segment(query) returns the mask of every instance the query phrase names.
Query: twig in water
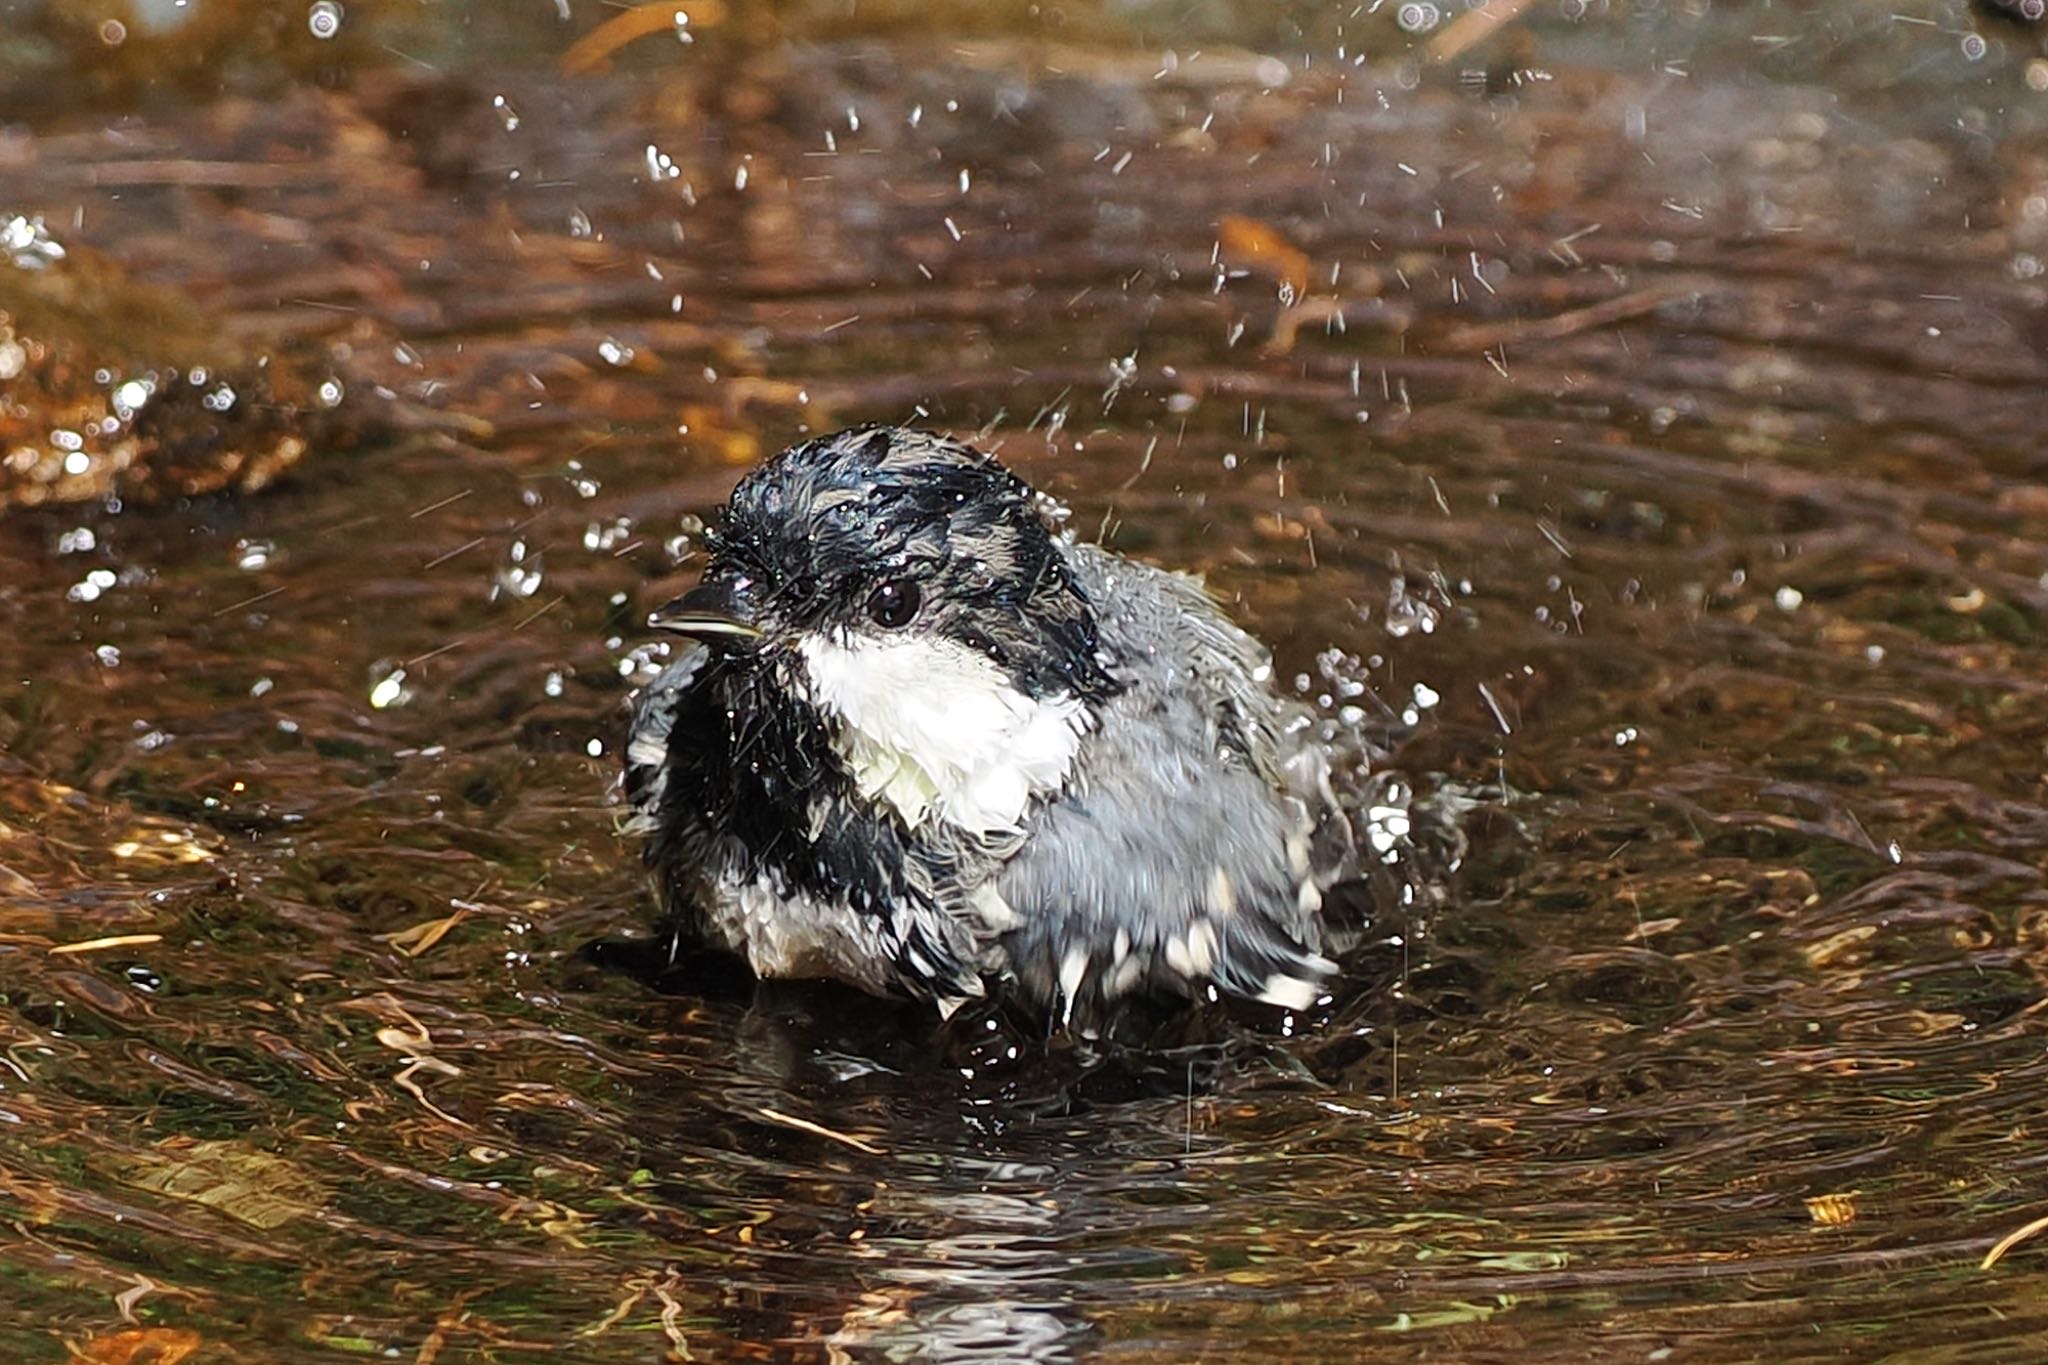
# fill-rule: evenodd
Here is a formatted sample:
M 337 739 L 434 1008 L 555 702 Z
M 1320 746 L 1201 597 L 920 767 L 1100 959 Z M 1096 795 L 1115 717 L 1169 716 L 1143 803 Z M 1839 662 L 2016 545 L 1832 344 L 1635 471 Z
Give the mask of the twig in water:
M 1987 1252 L 1980 1264 L 1980 1271 L 1990 1271 L 2014 1246 L 2048 1229 L 2048 1215 L 2028 1223 L 2002 1238 Z
M 864 1153 L 875 1155 L 886 1155 L 884 1150 L 858 1137 L 836 1131 L 802 1118 L 785 1114 L 774 1109 L 762 1108 L 756 1111 L 757 1115 L 767 1121 L 841 1143 Z

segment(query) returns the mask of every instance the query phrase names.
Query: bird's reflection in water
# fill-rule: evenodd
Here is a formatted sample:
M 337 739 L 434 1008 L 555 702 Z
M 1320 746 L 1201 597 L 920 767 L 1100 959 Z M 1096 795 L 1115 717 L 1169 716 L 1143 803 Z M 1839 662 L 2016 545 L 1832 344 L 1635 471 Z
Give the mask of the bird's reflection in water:
M 869 1285 L 827 1344 L 837 1357 L 944 1362 L 1063 1361 L 1075 1358 L 1077 1346 L 1092 1333 L 1090 1322 L 1072 1301 L 1066 1277 L 1073 1265 L 1061 1248 L 1067 1217 L 1051 1199 L 987 1190 L 932 1188 L 912 1196 L 905 1216 L 946 1226 L 943 1236 L 879 1238 L 864 1244 Z M 1026 1183 L 1053 1173 L 1018 1170 L 1007 1178 Z
M 757 1301 L 746 1335 L 819 1342 L 837 1359 L 948 1361 L 1060 1361 L 1078 1357 L 1095 1330 L 1090 1304 L 1111 1256 L 1128 1270 L 1128 1254 L 1096 1245 L 1099 1230 L 1131 1220 L 1130 1180 L 1171 1181 L 1179 1192 L 1172 1208 L 1142 1211 L 1165 1228 L 1205 1217 L 1206 1206 L 1172 1168 L 1192 1144 L 1210 1146 L 1176 1121 L 1233 1076 L 1290 1071 L 1278 1038 L 1262 1038 L 1218 1014 L 1177 1012 L 1149 1022 L 1148 1045 L 1089 1053 L 1004 1015 L 963 1018 L 940 1030 L 919 1007 L 878 1001 L 829 985 L 716 981 L 702 962 L 692 974 L 659 974 L 652 983 L 688 1002 L 701 1038 L 706 1008 L 730 1008 L 729 1049 L 694 1061 L 696 1104 L 716 1093 L 719 1111 L 676 1121 L 677 1144 L 648 1163 L 676 1175 L 675 1198 L 686 1204 L 714 1184 L 764 1207 L 756 1247 L 793 1214 L 816 1225 L 816 1235 L 777 1251 L 806 1258 L 806 1303 L 783 1312 Z M 632 971 L 615 944 L 597 955 Z

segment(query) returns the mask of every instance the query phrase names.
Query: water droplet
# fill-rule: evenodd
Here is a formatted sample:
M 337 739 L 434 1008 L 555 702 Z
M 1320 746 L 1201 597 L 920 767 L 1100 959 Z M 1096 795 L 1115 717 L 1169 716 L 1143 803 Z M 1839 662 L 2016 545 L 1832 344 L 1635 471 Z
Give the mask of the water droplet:
M 544 577 L 540 556 L 536 555 L 528 562 L 526 544 L 522 541 L 514 541 L 509 548 L 506 561 L 497 569 L 491 595 L 494 599 L 501 594 L 523 599 L 532 597 L 540 588 Z
M 587 524 L 583 536 L 583 547 L 593 552 L 611 552 L 628 541 L 633 531 L 633 521 L 628 517 L 620 516 L 609 522 L 593 521 Z
M 1399 638 L 1414 634 L 1432 635 L 1438 623 L 1439 614 L 1436 608 L 1426 601 L 1409 593 L 1405 576 L 1396 576 L 1390 584 L 1385 612 L 1384 629 L 1388 635 Z
M 315 39 L 324 41 L 335 37 L 340 30 L 344 16 L 343 6 L 335 0 L 316 0 L 308 9 L 308 30 Z
M 375 683 L 369 695 L 369 702 L 373 708 L 381 710 L 401 705 L 410 700 L 411 694 L 404 686 L 407 676 L 403 668 L 396 668 Z
M 119 385 L 113 392 L 111 400 L 115 415 L 124 421 L 130 420 L 148 401 L 154 390 L 154 384 L 146 379 L 131 379 Z
M 650 180 L 657 182 L 676 179 L 680 177 L 680 169 L 669 154 L 662 152 L 655 144 L 646 144 L 644 155 L 646 168 Z
M 4 252 L 15 267 L 26 270 L 38 269 L 65 258 L 66 250 L 47 232 L 42 218 L 15 215 L 0 221 L 0 252 Z
M 1412 34 L 1426 33 L 1434 30 L 1441 21 L 1441 13 L 1437 5 L 1426 0 L 1414 0 L 1414 2 L 1401 4 L 1396 13 L 1396 22 L 1403 31 Z
M 1375 805 L 1366 812 L 1366 825 L 1368 841 L 1374 850 L 1387 862 L 1398 861 L 1400 843 L 1409 836 L 1411 825 L 1409 813 L 1405 807 L 1392 805 Z
M 503 95 L 493 96 L 492 105 L 498 116 L 502 127 L 508 132 L 516 131 L 519 127 L 521 120 L 516 110 Z

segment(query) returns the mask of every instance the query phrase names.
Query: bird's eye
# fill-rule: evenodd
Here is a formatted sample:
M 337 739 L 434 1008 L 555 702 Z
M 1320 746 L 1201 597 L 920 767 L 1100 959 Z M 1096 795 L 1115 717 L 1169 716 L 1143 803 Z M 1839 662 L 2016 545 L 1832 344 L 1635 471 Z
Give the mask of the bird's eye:
M 868 614 L 875 623 L 887 629 L 898 629 L 908 624 L 916 615 L 921 604 L 921 592 L 915 583 L 905 580 L 891 580 L 878 585 L 870 594 L 867 603 Z

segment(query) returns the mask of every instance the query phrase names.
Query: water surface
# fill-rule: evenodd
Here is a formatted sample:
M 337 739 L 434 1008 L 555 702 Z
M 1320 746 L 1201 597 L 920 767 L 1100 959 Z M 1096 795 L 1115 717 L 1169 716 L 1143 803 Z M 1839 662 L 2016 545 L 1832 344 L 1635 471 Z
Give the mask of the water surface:
M 123 278 L 185 292 L 209 333 L 346 388 L 350 415 L 264 492 L 186 497 L 171 478 L 0 523 L 0 1350 L 21 1359 L 662 1359 L 2015 1359 L 2043 1346 L 2041 1244 L 1984 1254 L 2044 1211 L 2048 522 L 2048 70 L 2033 31 L 1955 4 L 1549 8 L 1480 38 L 1356 8 L 1074 7 L 1057 15 L 700 9 L 690 32 L 570 49 L 615 11 L 343 18 L 333 38 L 200 5 L 207 42 L 133 29 L 116 45 L 55 2 L 29 6 L 0 129 L 0 206 Z M 1379 907 L 1331 1008 L 1290 1034 L 1212 1018 L 1094 1074 L 1002 1027 L 974 1034 L 824 989 L 642 980 L 586 953 L 647 924 L 651 900 L 608 797 L 629 688 L 656 655 L 638 622 L 695 572 L 702 521 L 746 465 L 799 436 L 866 419 L 917 421 L 976 438 L 1070 505 L 1080 533 L 1208 578 L 1342 737 L 1376 756 L 1357 796 L 1393 846 Z M 92 329 L 66 338 L 93 392 L 192 341 Z

